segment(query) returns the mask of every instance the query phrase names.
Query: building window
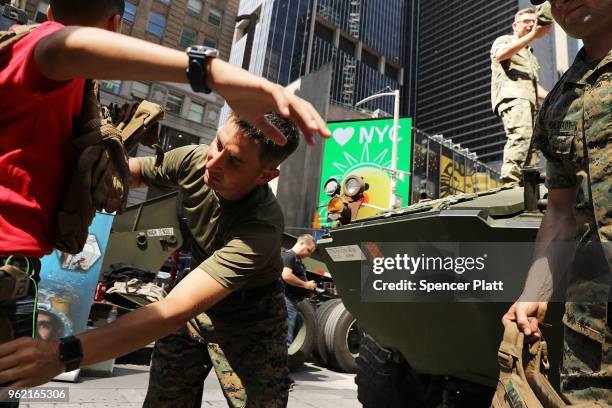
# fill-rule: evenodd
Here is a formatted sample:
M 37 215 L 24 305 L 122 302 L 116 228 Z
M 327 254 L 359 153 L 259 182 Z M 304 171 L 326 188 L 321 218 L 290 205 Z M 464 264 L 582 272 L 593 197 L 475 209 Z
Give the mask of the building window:
M 205 111 L 205 107 L 204 105 L 193 102 L 191 102 L 187 116 L 188 119 L 195 122 L 202 123 L 204 116 Z
M 137 6 L 127 1 L 125 1 L 125 7 L 123 17 L 126 21 L 130 22 L 134 22 L 137 8 Z
M 222 11 L 216 10 L 218 9 L 211 8 L 208 15 L 208 22 L 216 26 L 220 26 L 221 24 L 222 19 L 223 15 Z
M 142 82 L 141 82 L 136 81 L 132 82 L 132 87 L 131 94 L 133 98 L 134 99 L 138 100 L 142 100 L 148 98 L 149 96 L 150 91 L 151 87 L 150 85 Z
M 160 143 L 161 147 L 165 152 L 179 147 L 190 145 L 196 145 L 200 143 L 200 138 L 196 136 L 171 128 L 162 125 L 159 135 Z M 168 189 L 159 190 L 154 187 L 149 187 L 147 193 L 147 200 L 168 194 Z
M 159 37 L 163 36 L 165 25 L 165 17 L 154 12 L 150 12 L 148 21 L 147 26 L 147 31 L 154 34 Z
M 46 21 L 47 21 L 47 9 L 49 4 L 48 1 L 40 1 L 38 5 L 36 13 L 34 19 L 36 23 L 42 23 Z
M 387 63 L 386 65 L 385 63 L 385 75 L 390 78 L 396 80 L 398 79 L 399 75 L 399 70 L 391 65 Z
M 181 36 L 179 40 L 179 47 L 183 49 L 195 44 L 197 40 L 197 35 L 196 31 L 190 28 L 186 27 L 184 27 L 182 31 Z
M 187 12 L 190 14 L 198 16 L 201 14 L 202 10 L 202 1 L 200 0 L 188 0 L 187 5 Z
M 205 37 L 203 43 L 204 46 L 216 48 L 217 46 L 217 40 L 213 38 L 209 37 Z
M 100 89 L 107 92 L 115 94 L 119 94 L 119 93 L 121 86 L 121 81 L 119 80 L 100 80 L 99 82 L 100 86 Z
M 320 38 L 325 41 L 329 43 L 333 43 L 333 40 L 334 34 L 333 30 L 317 22 L 316 24 L 315 22 L 315 36 Z
M 166 151 L 180 147 L 190 145 L 194 145 L 199 144 L 199 137 L 179 131 L 175 129 L 169 128 L 163 125 L 160 132 L 160 141 L 162 149 Z
M 219 117 L 219 111 L 215 109 L 209 107 L 206 111 L 206 122 L 216 125 L 218 121 Z
M 182 109 L 184 97 L 181 95 L 175 94 L 171 92 L 169 92 L 167 96 L 166 107 L 167 111 L 175 114 L 180 115 Z

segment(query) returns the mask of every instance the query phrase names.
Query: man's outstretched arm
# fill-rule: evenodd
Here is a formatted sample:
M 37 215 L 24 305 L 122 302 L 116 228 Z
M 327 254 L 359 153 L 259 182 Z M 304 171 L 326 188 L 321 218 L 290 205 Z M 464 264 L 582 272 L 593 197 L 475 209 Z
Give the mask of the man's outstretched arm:
M 187 83 L 186 70 L 189 60 L 185 53 L 131 37 L 96 28 L 71 26 L 63 28 L 41 40 L 35 49 L 34 58 L 39 69 L 45 77 L 58 81 L 81 78 L 163 81 Z M 324 121 L 311 104 L 292 94 L 282 87 L 219 59 L 211 59 L 208 65 L 207 85 L 224 97 L 237 115 L 261 130 L 276 143 L 285 144 L 285 137 L 264 118 L 264 114 L 273 111 L 295 120 L 300 127 L 309 143 L 314 143 L 314 135 L 318 133 L 325 138 L 331 136 Z
M 574 254 L 568 250 L 567 245 L 554 245 L 556 244 L 572 242 L 576 231 L 576 223 L 574 212 L 577 188 L 570 188 L 550 189 L 548 199 L 547 210 L 538 232 L 534 254 L 534 261 L 528 273 L 523 293 L 518 301 L 514 303 L 502 319 L 504 326 L 515 320 L 526 336 L 538 335 L 538 321 L 543 321 L 547 307 L 547 302 L 551 299 L 554 289 L 558 287 L 573 259 Z
M 82 367 L 123 355 L 138 349 L 155 340 L 173 332 L 189 319 L 208 309 L 229 294 L 232 291 L 224 287 L 203 270 L 198 268 L 183 279 L 163 300 L 135 310 L 121 317 L 109 325 L 78 335 L 82 346 L 83 354 Z M 47 341 L 25 337 L 0 345 L 0 384 L 6 384 L 10 387 L 21 387 L 39 385 L 47 382 L 65 370 L 59 358 L 59 343 L 55 341 Z

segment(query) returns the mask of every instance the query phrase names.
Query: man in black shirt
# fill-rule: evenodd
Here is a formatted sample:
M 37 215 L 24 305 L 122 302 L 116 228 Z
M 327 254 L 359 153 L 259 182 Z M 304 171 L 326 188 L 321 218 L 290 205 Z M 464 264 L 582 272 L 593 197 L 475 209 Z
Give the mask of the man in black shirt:
M 307 296 L 308 292 L 316 289 L 316 284 L 315 280 L 307 281 L 306 269 L 302 261 L 303 258 L 309 256 L 315 249 L 315 241 L 313 237 L 307 233 L 298 237 L 296 244 L 289 250 L 282 254 L 284 267 L 282 273 L 282 278 L 285 284 L 285 299 L 288 317 L 287 347 L 291 346 L 297 315 L 297 304 Z

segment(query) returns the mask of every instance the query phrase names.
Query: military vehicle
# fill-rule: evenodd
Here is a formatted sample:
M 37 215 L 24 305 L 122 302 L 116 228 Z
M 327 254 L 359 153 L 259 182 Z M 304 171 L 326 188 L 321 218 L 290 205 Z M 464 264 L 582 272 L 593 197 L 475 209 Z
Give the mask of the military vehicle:
M 539 200 L 540 180 L 538 171 L 525 172 L 525 188 L 496 188 L 487 192 L 465 193 L 434 200 L 428 199 L 400 209 L 384 211 L 376 216 L 359 218 L 359 194 L 367 189 L 367 181 L 350 174 L 342 183 L 342 187 L 333 185 L 328 190 L 333 196 L 328 207 L 330 221 L 336 222 L 329 234 L 321 238 L 313 256 L 326 264 L 344 306 L 357 321 L 359 329 L 364 332 L 356 355 L 358 398 L 364 407 L 488 407 L 496 385 L 499 371 L 497 352 L 503 333 L 501 317 L 512 303 L 437 303 L 429 302 L 395 303 L 363 302 L 361 296 L 361 261 L 332 256 L 345 249 L 353 250 L 362 242 L 534 242 L 546 200 Z M 546 320 L 554 324 L 543 332 L 549 344 L 551 367 L 558 367 L 561 347 L 561 304 L 551 304 Z M 518 279 L 526 274 L 526 270 L 516 271 Z M 342 313 L 337 303 L 327 307 L 339 309 L 336 313 Z M 554 384 L 559 378 L 552 378 Z

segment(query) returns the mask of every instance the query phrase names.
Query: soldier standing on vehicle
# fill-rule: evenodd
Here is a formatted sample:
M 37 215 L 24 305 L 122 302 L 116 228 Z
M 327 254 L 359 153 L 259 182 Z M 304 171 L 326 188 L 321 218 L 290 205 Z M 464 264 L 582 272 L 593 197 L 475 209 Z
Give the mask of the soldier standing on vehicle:
M 610 299 L 612 251 L 610 241 L 612 237 L 612 144 L 612 1 L 608 0 L 550 0 L 554 19 L 568 34 L 583 41 L 584 45 L 572 65 L 551 91 L 543 105 L 536 122 L 534 142 L 547 158 L 546 182 L 548 189 L 548 205 L 537 238 L 533 264 L 529 271 L 523 294 L 502 318 L 504 326 L 515 320 L 527 337 L 539 337 L 538 323 L 543 321 L 551 294 L 565 281 L 567 286 L 565 307 L 563 359 L 561 370 L 561 393 L 572 404 L 588 402 L 590 406 L 612 406 L 612 318 Z M 567 250 L 567 245 L 554 244 L 579 242 L 575 254 Z M 542 3 L 542 0 L 532 0 L 532 3 Z
M 507 138 L 504 150 L 501 171 L 502 181 L 510 185 L 517 185 L 521 183 L 521 168 L 539 164 L 539 154 L 535 152 L 531 143 L 533 130 L 534 117 L 537 109 L 538 99 L 543 99 L 547 93 L 537 82 L 539 66 L 538 62 L 529 45 L 536 39 L 544 37 L 550 30 L 551 25 L 543 26 L 538 24 L 535 9 L 527 8 L 517 12 L 512 26 L 514 31 L 513 35 L 502 35 L 495 40 L 491 48 L 491 88 L 492 108 L 496 115 L 500 117 L 503 123 Z
M 314 251 L 316 247 L 314 238 L 309 234 L 305 234 L 298 237 L 295 245 L 289 250 L 282 254 L 284 268 L 282 272 L 282 279 L 285 285 L 284 293 L 287 310 L 287 320 L 288 330 L 286 339 L 287 347 L 289 347 L 293 341 L 293 334 L 297 317 L 297 305 L 301 301 L 312 291 L 316 288 L 316 282 L 313 280 L 308 281 L 305 268 L 302 259 L 311 255 Z

